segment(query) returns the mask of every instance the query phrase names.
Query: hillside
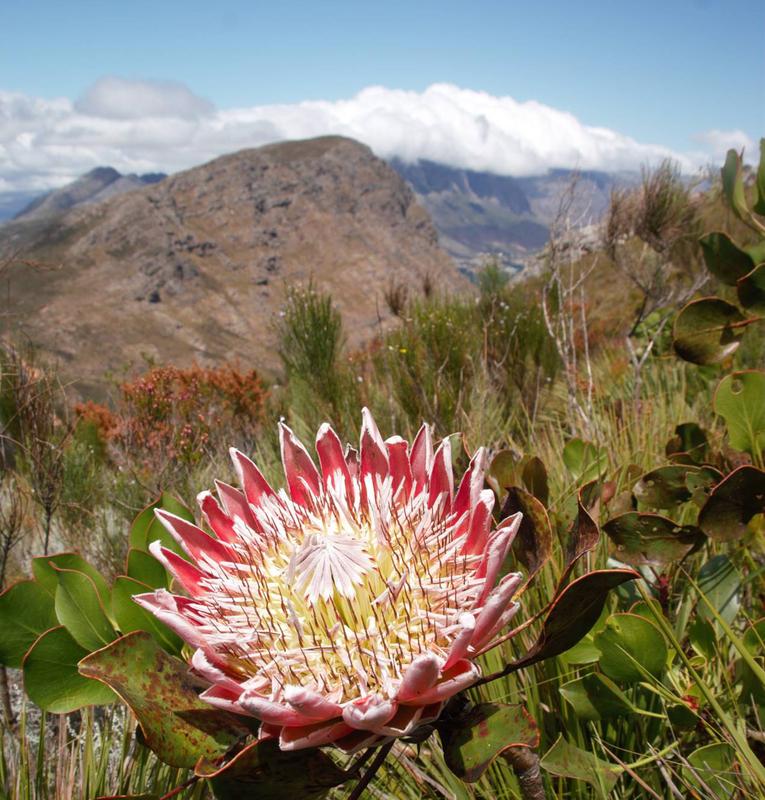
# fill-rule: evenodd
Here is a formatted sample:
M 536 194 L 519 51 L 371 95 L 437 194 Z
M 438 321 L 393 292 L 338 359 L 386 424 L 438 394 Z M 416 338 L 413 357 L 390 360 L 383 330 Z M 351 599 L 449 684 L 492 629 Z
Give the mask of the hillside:
M 371 338 L 387 314 L 382 294 L 392 279 L 417 288 L 427 273 L 437 286 L 458 287 L 464 280 L 437 244 L 437 234 L 429 218 L 403 180 L 364 145 L 338 136 L 278 144 L 231 154 L 156 183 L 98 203 L 78 206 L 63 215 L 23 218 L 0 228 L 0 263 L 11 261 L 3 273 L 9 300 L 10 327 L 59 358 L 64 376 L 79 379 L 82 391 L 97 396 L 104 391 L 104 373 L 119 371 L 146 358 L 183 364 L 234 359 L 266 370 L 277 365 L 272 324 L 291 283 L 313 279 L 318 286 L 332 293 L 345 318 L 352 345 Z M 12 261 L 22 257 L 33 264 Z

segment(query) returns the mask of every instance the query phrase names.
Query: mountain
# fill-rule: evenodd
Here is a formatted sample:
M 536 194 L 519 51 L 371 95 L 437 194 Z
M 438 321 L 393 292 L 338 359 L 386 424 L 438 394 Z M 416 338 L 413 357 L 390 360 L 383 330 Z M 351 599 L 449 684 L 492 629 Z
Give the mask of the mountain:
M 11 320 L 23 335 L 58 357 L 64 377 L 79 380 L 82 393 L 98 397 L 106 389 L 101 377 L 147 358 L 181 364 L 232 359 L 266 370 L 277 366 L 273 325 L 290 283 L 310 281 L 331 292 L 345 319 L 352 345 L 369 340 L 389 315 L 382 295 L 393 280 L 417 290 L 426 274 L 437 285 L 458 288 L 465 280 L 438 245 L 436 229 L 406 183 L 365 145 L 340 137 L 324 137 L 241 151 L 102 201 L 76 205 L 60 214 L 28 213 L 0 227 L 0 261 Z
M 576 176 L 576 190 L 570 215 L 578 225 L 586 225 L 598 219 L 607 208 L 611 191 L 615 187 L 635 183 L 635 176 L 627 173 L 612 174 L 592 171 L 579 173 L 569 170 L 551 170 L 546 175 L 518 178 L 455 168 L 425 160 L 409 163 L 394 158 L 390 164 L 410 185 L 431 216 L 440 236 L 440 244 L 466 272 L 472 272 L 489 255 L 498 256 L 507 268 L 522 269 L 549 239 L 549 230 L 558 212 L 562 198 Z
M 13 216 L 14 220 L 37 218 L 52 214 L 58 214 L 76 206 L 91 203 L 96 203 L 137 188 L 156 183 L 164 179 L 167 175 L 160 173 L 152 173 L 141 175 L 123 175 L 111 167 L 97 167 L 66 186 L 49 192 L 34 199 Z

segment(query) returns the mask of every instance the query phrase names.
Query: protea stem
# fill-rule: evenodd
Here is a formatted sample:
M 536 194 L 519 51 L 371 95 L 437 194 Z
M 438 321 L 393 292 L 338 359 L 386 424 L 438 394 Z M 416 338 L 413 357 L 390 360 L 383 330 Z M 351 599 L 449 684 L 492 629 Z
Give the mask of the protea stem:
M 358 800 L 375 775 L 382 765 L 384 761 L 394 744 L 393 739 L 381 747 L 369 768 L 361 778 L 347 800 Z
M 542 780 L 539 758 L 535 751 L 527 747 L 513 747 L 503 753 L 504 758 L 509 762 L 519 782 L 520 789 L 524 800 L 545 800 L 546 797 Z

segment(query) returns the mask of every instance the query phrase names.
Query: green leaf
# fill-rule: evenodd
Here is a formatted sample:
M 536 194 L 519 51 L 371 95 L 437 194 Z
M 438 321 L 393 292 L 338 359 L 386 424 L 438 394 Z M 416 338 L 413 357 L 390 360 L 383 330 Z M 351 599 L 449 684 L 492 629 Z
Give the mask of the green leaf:
M 675 320 L 673 331 L 673 343 L 676 353 L 685 360 L 697 364 L 712 364 L 720 362 L 732 354 L 738 348 L 746 326 L 755 320 L 745 319 L 736 306 L 716 297 L 707 297 L 690 302 L 681 310 Z
M 112 612 L 120 630 L 123 634 L 141 630 L 149 633 L 164 650 L 175 655 L 180 655 L 183 642 L 178 636 L 152 614 L 135 603 L 131 598 L 135 595 L 151 591 L 150 587 L 126 576 L 119 576 L 115 581 L 112 592 Z
M 733 768 L 735 753 L 732 747 L 726 743 L 716 743 L 700 747 L 687 757 L 689 766 L 682 766 L 682 774 L 686 781 L 704 797 L 708 796 L 711 790 L 711 796 L 722 800 L 738 793 L 738 785 Z
M 146 551 L 131 548 L 128 553 L 126 566 L 127 576 L 146 585 L 152 589 L 168 588 L 170 583 L 170 577 L 162 564 Z
M 731 210 L 743 221 L 748 221 L 748 208 L 746 203 L 741 160 L 740 155 L 733 148 L 727 151 L 726 160 L 721 172 L 723 191 Z
M 553 775 L 587 782 L 606 795 L 613 789 L 622 771 L 619 767 L 603 760 L 591 753 L 580 749 L 569 743 L 560 734 L 556 741 L 541 760 L 540 765 L 543 769 Z
M 633 492 L 638 501 L 649 507 L 667 509 L 680 505 L 690 499 L 691 493 L 687 486 L 686 479 L 688 472 L 695 468 L 685 465 L 673 465 L 659 468 L 646 473 L 634 487 Z
M 477 782 L 495 758 L 510 748 L 521 746 L 533 748 L 539 744 L 539 733 L 536 723 L 521 705 L 510 705 L 495 703 L 484 703 L 468 708 L 465 713 L 443 724 L 437 725 L 442 740 L 446 764 L 456 776 L 469 783 Z
M 55 596 L 55 608 L 58 621 L 65 626 L 77 643 L 88 651 L 99 649 L 116 638 L 116 633 L 105 612 L 93 581 L 84 573 L 73 570 L 58 569 L 58 585 Z
M 765 138 L 760 138 L 760 153 L 759 164 L 755 183 L 756 187 L 756 197 L 753 209 L 757 214 L 765 216 Z
M 534 495 L 518 487 L 510 487 L 502 512 L 503 517 L 519 511 L 523 514 L 518 532 L 513 543 L 513 553 L 528 572 L 529 578 L 536 575 L 550 556 L 552 551 L 552 530 L 545 507 Z
M 57 625 L 53 599 L 49 593 L 34 580 L 24 580 L 13 585 L 0 595 L 0 663 L 8 667 L 17 668 L 21 666 L 25 654 L 42 633 Z
M 602 528 L 615 545 L 615 554 L 618 560 L 637 566 L 642 565 L 660 566 L 680 560 L 704 542 L 704 534 L 696 526 L 681 526 L 668 518 L 654 514 L 635 512 L 628 512 L 611 519 Z
M 699 589 L 726 623 L 730 624 L 738 613 L 740 606 L 740 597 L 742 578 L 738 570 L 727 555 L 719 555 L 714 557 L 701 567 L 697 577 L 697 581 Z M 699 618 L 715 623 L 714 616 L 704 602 L 699 602 L 697 611 Z
M 694 650 L 708 661 L 712 662 L 717 656 L 716 644 L 717 638 L 714 627 L 707 619 L 697 616 L 688 627 L 688 635 L 690 643 Z
M 190 768 L 202 757 L 213 759 L 227 751 L 248 729 L 233 715 L 218 710 L 199 699 L 185 663 L 165 653 L 148 632 L 138 631 L 124 636 L 102 649 L 83 658 L 79 664 L 80 675 L 100 681 L 113 689 L 134 712 L 142 729 L 146 743 L 162 761 L 172 766 Z
M 188 557 L 177 542 L 158 520 L 154 513 L 155 509 L 162 509 L 193 523 L 194 517 L 190 510 L 171 495 L 165 492 L 160 495 L 155 501 L 137 515 L 132 524 L 129 537 L 129 548 L 147 551 L 149 544 L 156 540 L 161 541 L 162 545 L 185 558 Z
M 502 498 L 506 490 L 512 486 L 517 485 L 519 481 L 518 471 L 519 469 L 519 458 L 510 450 L 501 450 L 493 457 L 486 476 L 487 481 L 494 491 L 498 498 Z
M 723 477 L 722 473 L 714 467 L 708 466 L 704 466 L 687 473 L 686 478 L 686 485 L 691 494 L 691 501 L 701 508 L 706 502 L 714 487 L 722 481 Z
M 598 663 L 602 671 L 613 680 L 635 683 L 646 679 L 646 671 L 657 678 L 661 675 L 667 662 L 668 650 L 664 637 L 655 625 L 644 617 L 629 613 L 613 614 L 607 622 L 605 629 L 595 637 L 594 644 L 602 653 Z
M 103 576 L 91 565 L 77 553 L 61 553 L 52 555 L 36 557 L 32 559 L 32 571 L 35 579 L 54 597 L 58 586 L 58 570 L 75 570 L 88 576 L 93 582 L 103 605 L 107 608 L 110 601 L 110 593 L 108 585 Z
M 741 694 L 738 702 L 749 706 L 753 702 L 760 706 L 765 706 L 765 684 L 750 665 L 743 659 L 736 662 L 736 683 L 741 686 Z M 762 664 L 762 658 L 765 651 L 765 619 L 760 619 L 750 624 L 742 638 L 742 643 L 753 657 L 758 658 L 758 663 Z
M 543 506 L 547 505 L 549 498 L 549 491 L 547 471 L 541 459 L 535 456 L 527 460 L 522 471 L 522 480 L 526 489 L 538 499 Z
M 109 688 L 80 674 L 77 668 L 78 661 L 89 654 L 72 637 L 62 625 L 51 629 L 41 635 L 30 649 L 23 662 L 24 685 L 27 694 L 32 701 L 45 710 L 55 713 L 68 713 L 88 705 L 102 705 L 114 702 L 116 697 Z
M 607 453 L 597 448 L 591 443 L 575 437 L 564 446 L 562 456 L 565 465 L 574 478 L 583 482 L 587 482 L 597 479 L 606 469 L 608 464 Z
M 765 315 L 765 263 L 760 263 L 749 273 L 738 280 L 737 287 L 737 295 L 742 306 L 759 315 Z
M 716 231 L 703 236 L 699 240 L 706 266 L 712 274 L 725 284 L 735 286 L 738 279 L 743 277 L 752 270 L 755 264 L 750 255 L 735 244 L 726 233 Z
M 610 591 L 623 583 L 640 577 L 638 573 L 625 569 L 593 571 L 582 576 L 563 588 L 550 605 L 539 636 L 534 644 L 524 656 L 512 664 L 518 669 L 562 653 L 577 644 L 588 632 L 598 620 Z
M 734 448 L 746 451 L 758 458 L 765 447 L 765 372 L 752 370 L 736 372 L 726 376 L 719 383 L 713 401 L 714 410 L 725 419 L 731 444 Z
M 718 485 L 713 488 L 699 514 L 698 525 L 711 538 L 717 541 L 731 541 L 743 537 L 748 531 L 748 524 L 755 515 L 765 513 L 765 472 L 749 465 L 745 465 L 735 470 L 723 479 Z
M 347 781 L 349 776 L 340 769 L 327 754 L 316 748 L 291 752 L 281 751 L 277 739 L 262 739 L 248 745 L 222 766 L 207 758 L 200 758 L 194 773 L 210 781 L 216 800 L 304 800 L 317 800 L 326 796 L 331 788 Z
M 621 690 L 607 677 L 598 673 L 591 673 L 582 677 L 566 683 L 560 686 L 560 693 L 572 707 L 578 718 L 582 720 L 595 721 L 634 714 L 635 709 Z

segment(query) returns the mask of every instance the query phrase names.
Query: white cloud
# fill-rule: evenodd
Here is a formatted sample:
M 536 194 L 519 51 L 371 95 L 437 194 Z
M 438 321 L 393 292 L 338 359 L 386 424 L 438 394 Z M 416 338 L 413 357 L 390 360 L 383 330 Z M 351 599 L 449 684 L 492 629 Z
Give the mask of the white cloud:
M 571 114 L 534 101 L 523 102 L 439 83 L 419 92 L 369 87 L 348 100 L 299 103 L 219 110 L 178 83 L 102 78 L 78 100 L 37 98 L 0 91 L 0 183 L 14 190 L 42 189 L 60 185 L 99 165 L 110 165 L 123 172 L 174 171 L 201 163 L 223 153 L 285 139 L 340 133 L 366 142 L 381 157 L 398 156 L 406 160 L 425 158 L 461 167 L 513 175 L 541 174 L 553 167 L 612 170 L 633 169 L 668 156 L 676 158 L 687 171 L 709 159 L 675 154 L 665 147 L 640 143 L 616 131 L 586 125 Z M 717 145 L 713 136 L 704 142 L 709 149 Z
M 194 119 L 211 114 L 214 110 L 213 104 L 199 97 L 183 84 L 172 81 L 129 80 L 113 76 L 106 76 L 96 81 L 75 104 L 75 109 L 82 114 L 98 117 L 117 119 L 138 119 L 146 117 L 178 117 L 184 119 Z
M 728 150 L 733 149 L 740 151 L 744 148 L 746 161 L 757 160 L 755 144 L 747 134 L 740 130 L 733 130 L 725 131 L 717 129 L 712 129 L 694 135 L 693 139 L 703 147 L 709 159 L 715 163 L 723 161 Z

